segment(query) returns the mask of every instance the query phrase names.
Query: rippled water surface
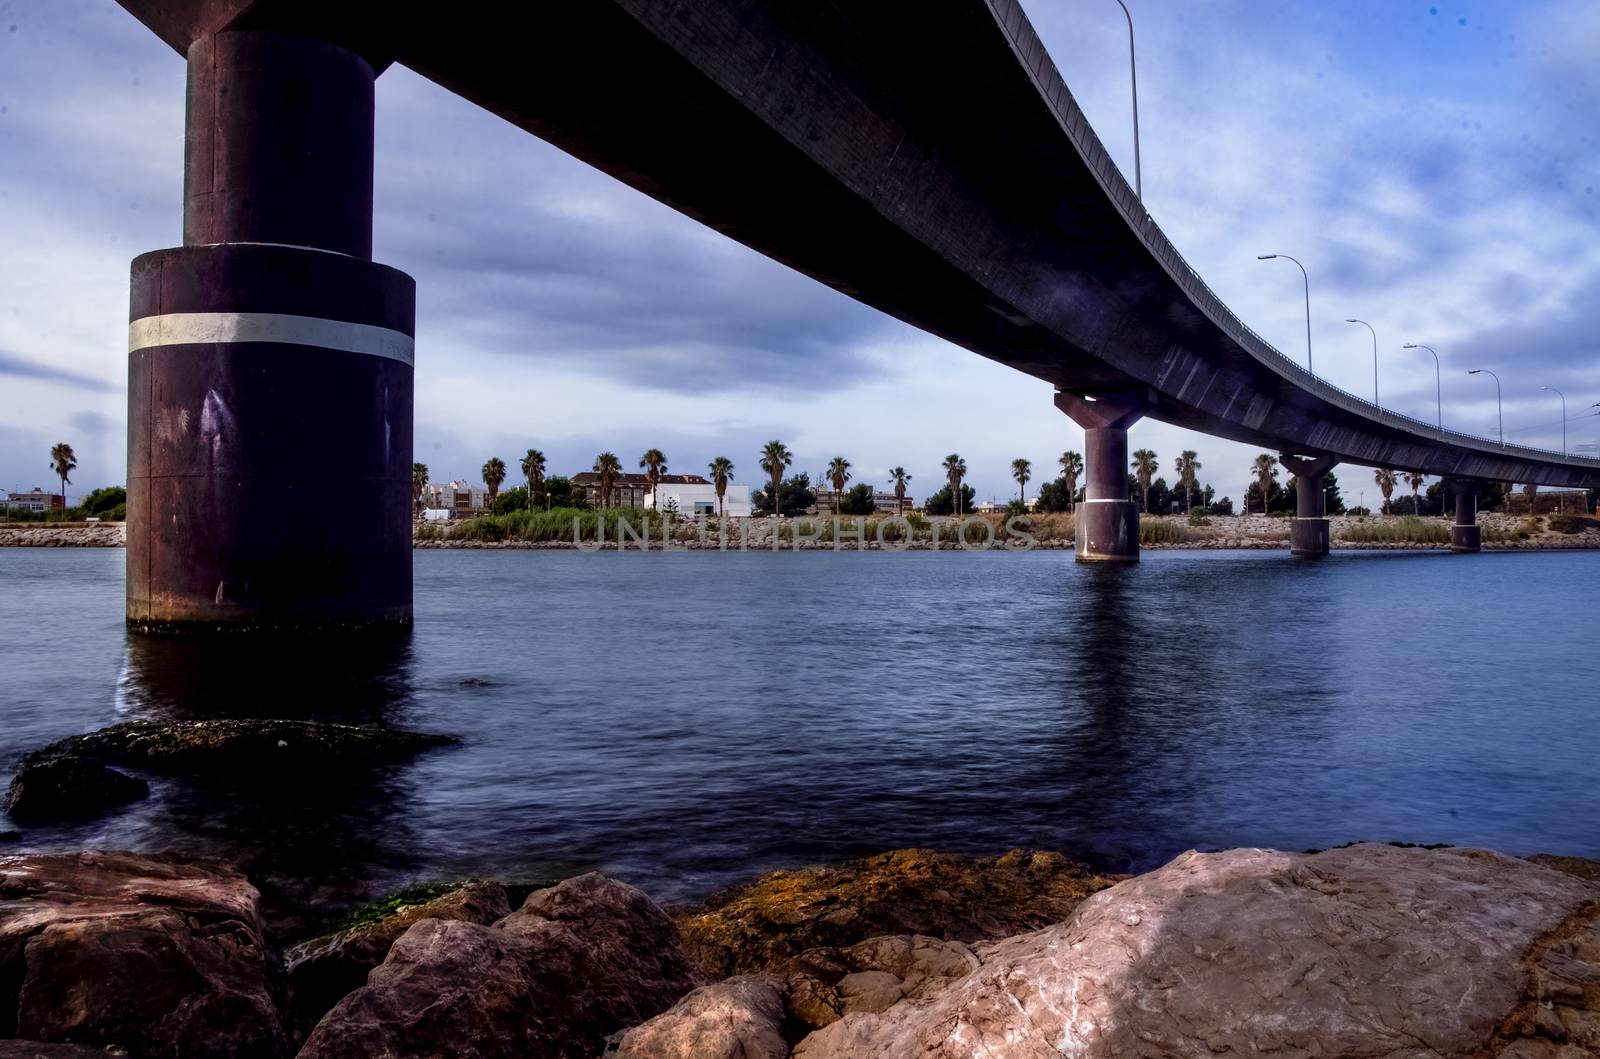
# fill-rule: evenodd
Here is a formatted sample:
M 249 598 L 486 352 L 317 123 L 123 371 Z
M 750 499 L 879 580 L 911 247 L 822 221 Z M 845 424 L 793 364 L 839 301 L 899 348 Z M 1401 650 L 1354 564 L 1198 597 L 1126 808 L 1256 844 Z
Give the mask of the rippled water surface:
M 1114 867 L 1148 867 L 1188 847 L 1323 846 L 1360 838 L 1446 842 L 1600 857 L 1600 655 L 1594 620 L 1600 557 L 1586 553 L 1500 554 L 1348 553 L 1306 564 L 1279 553 L 1150 552 L 1137 568 L 1078 567 L 1068 553 L 612 554 L 423 551 L 416 554 L 416 629 L 401 639 L 183 642 L 128 638 L 121 620 L 123 551 L 0 549 L 0 769 L 7 775 L 23 752 L 66 735 L 133 718 L 276 715 L 365 720 L 459 735 L 465 743 L 380 773 L 275 776 L 269 783 L 154 780 L 152 799 L 88 824 L 25 831 L 21 850 L 99 845 L 212 852 L 238 859 L 281 907 L 348 900 L 409 879 L 475 875 L 538 880 L 596 866 L 668 900 L 692 898 L 761 870 L 911 844 L 987 853 L 1015 846 L 1063 849 Z

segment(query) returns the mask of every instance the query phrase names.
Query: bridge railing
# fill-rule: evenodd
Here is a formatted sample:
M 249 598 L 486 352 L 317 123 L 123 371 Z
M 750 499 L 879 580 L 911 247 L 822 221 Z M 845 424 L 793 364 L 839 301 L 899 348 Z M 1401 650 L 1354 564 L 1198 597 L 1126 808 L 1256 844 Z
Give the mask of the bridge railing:
M 1425 438 L 1503 456 L 1600 468 L 1600 461 L 1531 446 L 1504 444 L 1498 439 L 1447 429 L 1388 409 L 1323 380 L 1287 356 L 1242 321 L 1205 282 L 1153 220 L 1091 126 L 1017 0 L 986 0 L 1045 100 L 1052 106 L 1064 130 L 1125 220 L 1192 302 L 1237 344 L 1258 361 L 1313 394 L 1349 412 L 1372 418 L 1377 426 L 1402 428 Z

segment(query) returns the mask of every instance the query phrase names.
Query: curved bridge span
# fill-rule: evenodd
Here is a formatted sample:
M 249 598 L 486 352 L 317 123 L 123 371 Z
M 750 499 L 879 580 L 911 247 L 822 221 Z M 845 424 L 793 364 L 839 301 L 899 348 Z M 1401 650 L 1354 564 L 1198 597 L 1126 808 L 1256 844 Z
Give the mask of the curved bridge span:
M 346 157 L 349 129 L 371 120 L 370 77 L 397 61 L 703 223 L 894 317 L 1054 385 L 1059 406 L 1088 429 L 1088 501 L 1079 529 L 1080 557 L 1130 558 L 1137 555 L 1136 517 L 1125 494 L 1126 427 L 1142 415 L 1283 453 L 1302 488 L 1296 550 L 1316 553 L 1322 473 L 1339 460 L 1425 472 L 1458 482 L 1458 546 L 1476 547 L 1466 484 L 1489 479 L 1583 488 L 1600 487 L 1600 463 L 1448 431 L 1383 409 L 1318 379 L 1248 329 L 1181 258 L 1111 162 L 1016 0 L 863 0 L 828 4 L 779 0 L 602 0 L 518 7 L 349 4 L 332 11 L 291 0 L 119 0 L 190 60 L 185 246 L 162 264 L 161 298 L 143 298 L 136 262 L 134 313 L 300 306 L 303 314 L 410 336 L 411 319 L 393 270 L 336 276 L 316 265 L 324 297 L 243 290 L 255 244 L 290 244 L 370 259 L 371 155 Z M 409 463 L 410 365 L 393 359 L 347 381 L 370 395 L 374 378 L 389 373 L 383 408 L 365 397 L 368 418 L 406 419 L 404 462 Z M 176 592 L 217 596 L 219 608 L 230 592 L 226 570 Z M 137 423 L 161 412 L 131 400 L 132 455 L 150 464 Z M 194 542 L 151 538 L 146 557 L 154 566 Z M 227 260 L 228 280 L 184 264 L 200 253 Z M 393 486 L 401 455 L 393 450 L 368 476 Z M 375 484 L 372 502 L 409 508 L 409 497 Z M 147 584 L 137 594 L 153 622 L 157 593 Z M 229 348 L 221 344 L 209 371 L 227 371 Z M 329 287 L 350 289 L 347 306 L 329 303 Z M 289 113 L 306 96 L 319 100 L 315 112 Z M 287 135 L 306 151 L 274 151 Z M 204 297 L 184 287 L 211 283 Z

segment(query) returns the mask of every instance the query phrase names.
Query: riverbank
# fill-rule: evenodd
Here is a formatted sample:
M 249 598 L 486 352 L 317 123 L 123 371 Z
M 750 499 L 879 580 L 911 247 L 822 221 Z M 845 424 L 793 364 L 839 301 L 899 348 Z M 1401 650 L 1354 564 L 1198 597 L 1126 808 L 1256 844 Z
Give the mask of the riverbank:
M 248 878 L 219 860 L 112 852 L 0 856 L 0 1034 L 0 1056 L 173 1055 L 316 1059 L 376 1054 L 638 1059 L 1023 1059 L 1071 1048 L 1076 1056 L 1252 1054 L 1268 1038 L 1282 1055 L 1582 1056 L 1600 1047 L 1600 862 L 1399 844 L 1362 844 L 1297 854 L 1257 848 L 1186 854 L 1136 877 L 1102 876 L 1055 853 L 1017 851 L 982 860 L 908 849 L 831 866 L 775 871 L 691 907 L 666 910 L 630 884 L 591 872 L 537 888 L 482 881 L 414 888 L 349 915 L 325 934 L 303 940 L 275 936 L 260 915 L 259 894 Z
M 837 533 L 830 518 L 783 519 L 776 528 L 765 518 L 731 521 L 724 541 L 714 525 L 683 520 L 653 523 L 649 534 L 608 535 L 602 544 L 587 527 L 582 535 L 529 540 L 510 533 L 497 540 L 477 521 L 421 528 L 413 546 L 418 549 L 600 550 L 809 551 L 854 550 L 913 551 L 1073 549 L 1075 525 L 1071 515 L 1055 514 L 1012 520 L 1000 515 L 974 515 L 960 519 L 840 519 Z M 1288 550 L 1290 520 L 1282 516 L 1210 516 L 1202 519 L 1145 516 L 1140 524 L 1142 549 L 1236 550 Z M 1512 516 L 1489 513 L 1479 516 L 1483 550 L 1600 550 L 1600 520 L 1576 516 Z M 1449 550 L 1449 519 L 1374 516 L 1336 516 L 1329 519 L 1333 550 Z
M 0 526 L 0 547 L 124 547 L 126 543 L 126 523 L 12 523 Z
M 620 539 L 613 528 L 601 545 L 591 524 L 575 542 L 571 535 L 537 540 L 488 537 L 474 521 L 416 527 L 414 549 L 609 550 L 876 550 L 899 551 L 958 550 L 1072 550 L 1075 529 L 1070 515 L 1033 516 L 1008 528 L 1004 516 L 978 515 L 961 519 L 964 541 L 956 540 L 957 520 L 913 519 L 909 536 L 891 519 L 842 519 L 836 544 L 831 521 L 820 518 L 787 519 L 779 524 L 777 549 L 767 519 L 732 521 L 724 544 L 713 527 L 687 520 L 653 524 L 650 534 L 630 533 Z M 1175 517 L 1145 517 L 1140 528 L 1144 549 L 1241 550 L 1287 550 L 1289 526 L 1286 517 L 1252 516 L 1212 516 L 1196 521 Z M 1491 513 L 1480 515 L 1483 550 L 1600 550 L 1600 520 L 1579 516 L 1512 516 Z M 1335 550 L 1449 550 L 1447 519 L 1337 516 L 1330 518 L 1331 547 Z M 0 524 L 0 547 L 126 547 L 124 523 Z

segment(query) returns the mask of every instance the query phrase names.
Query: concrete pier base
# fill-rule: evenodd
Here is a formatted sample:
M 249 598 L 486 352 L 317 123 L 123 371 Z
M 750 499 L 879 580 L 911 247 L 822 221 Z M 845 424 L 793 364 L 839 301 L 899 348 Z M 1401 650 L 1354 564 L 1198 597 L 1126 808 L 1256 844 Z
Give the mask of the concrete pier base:
M 143 254 L 133 262 L 129 342 L 128 626 L 142 632 L 320 628 L 408 623 L 411 616 L 411 498 L 414 284 L 408 275 L 371 261 L 374 70 L 355 53 L 318 40 L 266 32 L 228 32 L 201 38 L 189 50 L 184 247 Z
M 1297 517 L 1291 522 L 1290 529 L 1291 554 L 1298 557 L 1324 557 L 1329 554 L 1331 537 L 1330 530 L 1330 521 L 1326 518 L 1309 518 Z
M 1325 476 L 1338 462 L 1335 457 L 1324 455 L 1310 456 L 1288 452 L 1280 454 L 1280 461 L 1294 476 L 1296 491 L 1296 516 L 1290 527 L 1291 554 L 1297 557 L 1311 558 L 1324 557 L 1329 554 L 1331 537 L 1329 521 L 1326 517 L 1325 492 Z
M 1138 562 L 1140 556 L 1139 513 L 1136 502 L 1129 500 L 1087 500 L 1077 506 L 1075 518 L 1075 544 L 1077 560 L 1084 561 Z
M 1138 562 L 1140 549 L 1138 505 L 1128 496 L 1127 479 L 1129 467 L 1127 429 L 1155 404 L 1149 394 L 1120 392 L 1088 395 L 1058 392 L 1055 397 L 1057 407 L 1085 429 L 1085 500 L 1076 508 L 1075 545 L 1077 560 L 1088 562 Z
M 1481 528 L 1476 522 L 1476 499 L 1479 482 L 1472 479 L 1448 479 L 1445 485 L 1455 499 L 1455 522 L 1450 531 L 1452 551 L 1461 554 L 1481 551 Z

